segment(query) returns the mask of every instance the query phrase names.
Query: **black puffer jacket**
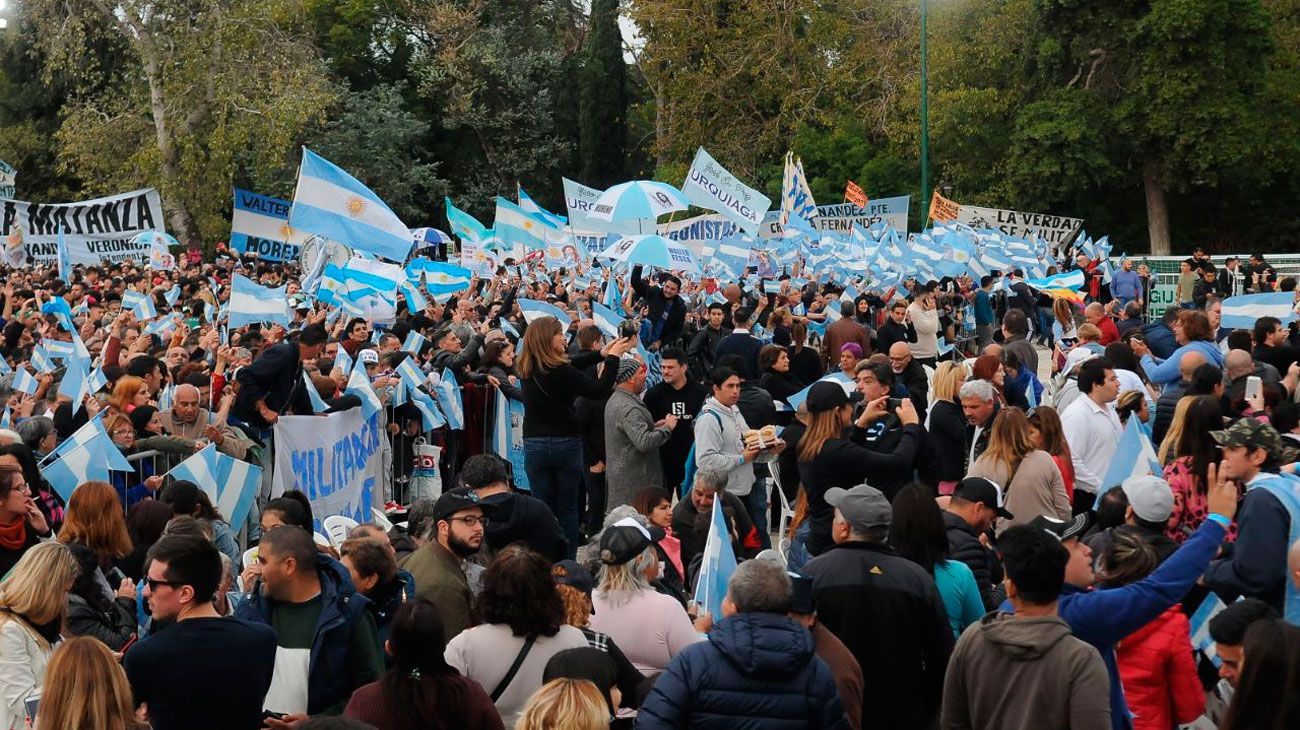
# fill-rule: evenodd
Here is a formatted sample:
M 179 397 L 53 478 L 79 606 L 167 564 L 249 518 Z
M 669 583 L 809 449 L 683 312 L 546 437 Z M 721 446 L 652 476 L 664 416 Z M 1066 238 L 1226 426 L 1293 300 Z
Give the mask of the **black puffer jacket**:
M 962 517 L 952 512 L 944 511 L 943 515 L 950 552 L 950 559 L 961 561 L 969 567 L 973 574 L 986 610 L 995 610 L 1003 599 L 1001 585 L 1003 578 L 1003 570 L 995 552 L 985 547 L 980 543 L 978 534 Z
M 960 404 L 946 400 L 936 400 L 930 411 L 929 418 L 927 444 L 927 458 L 918 466 L 924 483 L 934 486 L 941 481 L 960 481 L 965 473 L 968 425 Z

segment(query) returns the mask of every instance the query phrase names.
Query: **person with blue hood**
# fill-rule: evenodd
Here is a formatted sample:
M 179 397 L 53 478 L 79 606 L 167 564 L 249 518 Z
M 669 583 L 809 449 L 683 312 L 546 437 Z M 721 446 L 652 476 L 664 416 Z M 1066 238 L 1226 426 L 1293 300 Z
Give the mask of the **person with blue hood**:
M 1197 582 L 1224 540 L 1237 510 L 1237 492 L 1234 484 L 1217 479 L 1213 466 L 1210 472 L 1207 498 L 1208 516 L 1204 523 L 1152 573 L 1142 580 L 1115 589 L 1093 590 L 1095 577 L 1091 550 L 1080 539 L 1087 527 L 1088 513 L 1081 514 L 1068 522 L 1045 516 L 1036 517 L 1029 525 L 1053 533 L 1069 553 L 1064 586 L 1057 605 L 1057 613 L 1069 626 L 1073 634 L 1098 650 L 1106 667 L 1110 686 L 1110 715 L 1112 730 L 1132 730 L 1133 724 L 1118 669 L 1115 645 L 1180 601 Z M 1008 600 L 1000 607 L 1003 612 L 1015 613 Z
M 294 525 L 279 525 L 266 532 L 259 543 L 257 561 L 261 565 L 260 588 L 236 603 L 234 618 L 270 626 L 277 634 L 276 668 L 262 708 L 269 714 L 266 723 L 269 728 L 288 728 L 314 714 L 340 715 L 354 690 L 377 679 L 384 669 L 376 626 L 365 597 L 356 592 L 347 569 L 337 561 L 318 552 L 310 532 Z
M 739 564 L 732 576 L 721 609 L 723 617 L 709 632 L 707 641 L 697 642 L 679 652 L 658 679 L 639 710 L 636 728 L 690 728 L 700 729 L 745 727 L 756 730 L 767 728 L 833 728 L 845 730 L 850 726 L 828 665 L 816 655 L 813 637 L 803 625 L 787 616 L 792 606 L 792 583 L 783 566 L 771 561 L 754 559 Z

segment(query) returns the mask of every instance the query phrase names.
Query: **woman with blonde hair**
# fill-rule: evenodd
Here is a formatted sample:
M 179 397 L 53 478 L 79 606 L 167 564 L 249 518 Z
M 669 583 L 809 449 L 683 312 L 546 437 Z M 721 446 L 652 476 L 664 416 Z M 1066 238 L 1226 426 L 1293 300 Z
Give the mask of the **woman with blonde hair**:
M 523 347 L 517 362 L 525 408 L 523 427 L 525 467 L 533 495 L 545 503 L 556 517 L 568 541 L 570 558 L 578 547 L 579 497 L 584 467 L 581 424 L 573 407 L 578 396 L 600 401 L 611 394 L 619 368 L 620 357 L 635 346 L 635 337 L 621 338 L 608 344 L 599 352 L 587 351 L 569 357 L 563 324 L 554 317 L 541 317 L 529 324 L 524 334 Z M 587 375 L 584 370 L 603 362 L 603 370 L 597 379 Z
M 121 503 L 116 492 L 110 484 L 100 481 L 89 481 L 81 484 L 74 490 L 68 501 L 64 525 L 58 536 L 59 542 L 66 544 L 80 544 L 90 549 L 105 570 L 115 561 L 125 557 L 133 550 Z
M 963 472 L 966 431 L 968 425 L 959 400 L 958 393 L 967 376 L 965 364 L 946 359 L 937 366 L 934 374 L 932 392 L 934 399 L 927 413 L 926 428 L 929 435 L 927 440 L 929 456 L 919 467 L 922 481 L 927 484 L 936 485 L 940 495 L 951 494 L 957 483 L 965 476 Z
M 131 689 L 124 671 L 114 656 L 104 644 L 90 637 L 73 637 L 62 643 L 52 655 L 47 672 L 49 679 L 40 699 L 36 730 L 63 730 L 71 727 L 80 730 L 143 730 L 149 726 L 136 720 Z
M 1177 447 L 1182 438 L 1186 423 L 1188 410 L 1195 398 L 1191 396 L 1184 396 L 1177 401 L 1174 413 L 1167 431 L 1163 440 L 1160 444 L 1157 453 L 1157 459 L 1160 464 L 1167 467 L 1178 456 Z
M 557 591 L 564 606 L 565 623 L 580 630 L 592 648 L 607 654 L 617 673 L 616 684 L 622 695 L 623 701 L 621 706 L 635 708 L 639 703 L 637 698 L 645 677 L 625 655 L 611 636 L 590 629 L 590 622 L 593 611 L 591 592 L 594 588 L 595 579 L 587 569 L 575 561 L 565 560 L 552 566 L 552 574 L 555 578 Z
M 118 380 L 107 403 L 117 414 L 129 415 L 135 408 L 149 404 L 150 398 L 147 384 L 143 379 L 133 376 L 122 376 Z
M 59 543 L 45 542 L 30 548 L 0 585 L 0 730 L 12 730 L 26 728 L 26 699 L 42 691 L 53 647 L 59 643 L 65 619 L 68 596 L 77 572 L 77 564 L 68 547 Z
M 994 418 L 988 447 L 972 466 L 967 476 L 981 476 L 1003 486 L 1003 503 L 1007 511 L 1014 515 L 1014 520 L 998 519 L 997 534 L 1017 524 L 1026 524 L 1041 514 L 1061 520 L 1069 520 L 1072 516 L 1071 502 L 1066 493 L 1061 473 L 1051 455 L 1035 447 L 1027 418 L 1019 408 L 1004 408 Z
M 530 697 L 514 730 L 605 730 L 609 727 L 610 719 L 607 702 L 595 684 L 587 680 L 560 678 L 546 683 Z

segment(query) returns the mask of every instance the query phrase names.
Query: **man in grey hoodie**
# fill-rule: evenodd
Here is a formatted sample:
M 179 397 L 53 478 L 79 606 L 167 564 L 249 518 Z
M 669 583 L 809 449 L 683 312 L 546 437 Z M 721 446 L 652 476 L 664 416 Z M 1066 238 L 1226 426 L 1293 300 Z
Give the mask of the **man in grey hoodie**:
M 1072 635 L 1070 626 L 1057 615 L 1057 601 L 1064 584 L 1068 552 L 1053 534 L 1032 525 L 1011 527 L 998 540 L 1006 575 L 1004 587 L 1016 613 L 993 612 L 969 627 L 958 640 L 947 669 L 940 722 L 942 730 L 1037 728 L 1080 730 L 1110 730 L 1109 675 L 1097 649 Z
M 657 422 L 639 397 L 645 387 L 647 368 L 639 359 L 621 359 L 613 393 L 605 404 L 604 419 L 606 458 L 607 509 L 631 503 L 637 491 L 650 486 L 659 487 L 664 482 L 658 448 L 669 440 L 678 418 L 670 414 Z
M 727 491 L 745 500 L 754 487 L 755 477 L 751 464 L 759 452 L 759 448 L 745 448 L 743 436 L 749 428 L 737 405 L 740 397 L 741 377 L 735 370 L 727 367 L 716 367 L 710 375 L 712 394 L 706 401 L 694 424 L 696 468 L 728 474 Z

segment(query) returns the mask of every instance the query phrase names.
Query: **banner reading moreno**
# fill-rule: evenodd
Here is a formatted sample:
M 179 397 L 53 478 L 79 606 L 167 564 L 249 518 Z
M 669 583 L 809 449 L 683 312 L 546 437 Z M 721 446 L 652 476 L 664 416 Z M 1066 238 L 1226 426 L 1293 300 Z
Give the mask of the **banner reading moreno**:
M 160 196 L 155 189 L 149 188 L 113 196 L 74 203 L 45 204 L 6 199 L 0 202 L 0 235 L 9 238 L 15 236 L 23 242 L 30 262 L 51 262 L 56 261 L 58 234 L 62 228 L 71 263 L 89 265 L 133 259 L 140 261 L 148 259 L 149 245 L 134 245 L 129 242 L 137 234 L 144 231 L 164 231 L 164 220 Z

